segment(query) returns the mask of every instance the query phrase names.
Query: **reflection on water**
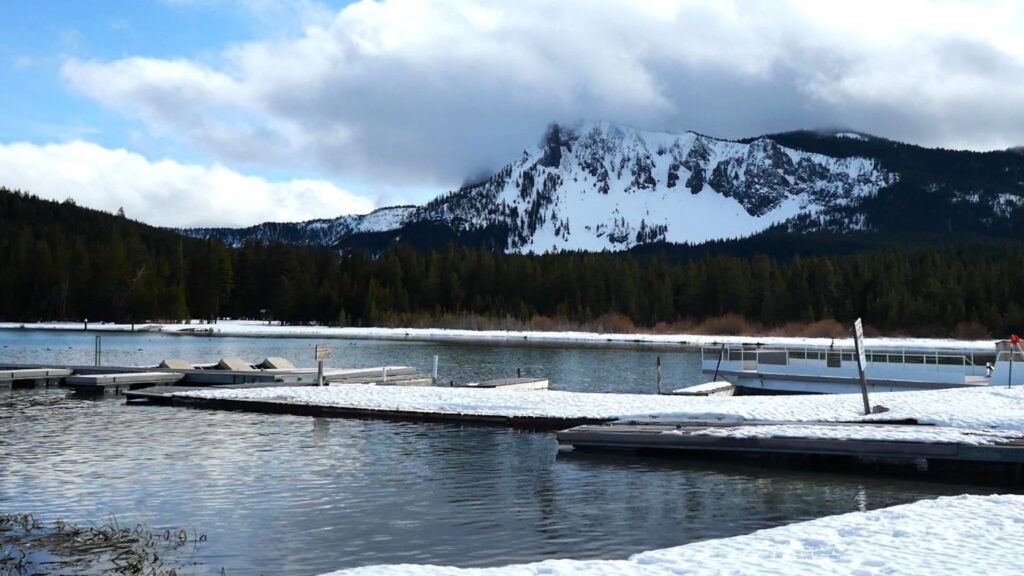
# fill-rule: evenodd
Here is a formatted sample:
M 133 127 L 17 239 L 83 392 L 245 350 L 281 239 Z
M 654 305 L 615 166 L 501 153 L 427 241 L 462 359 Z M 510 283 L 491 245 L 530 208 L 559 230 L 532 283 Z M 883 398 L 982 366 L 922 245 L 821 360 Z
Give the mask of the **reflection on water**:
M 347 566 L 407 562 L 478 566 L 556 558 L 620 558 L 639 551 L 730 535 L 824 515 L 885 506 L 934 495 L 970 491 L 969 487 L 817 474 L 734 465 L 627 456 L 559 453 L 553 435 L 488 427 L 330 419 L 123 405 L 119 399 L 80 400 L 52 390 L 0 392 L 0 512 L 30 511 L 44 518 L 98 524 L 113 515 L 125 523 L 143 522 L 156 529 L 185 526 L 210 536 L 198 558 L 213 573 L 313 574 Z M 359 341 L 336 343 L 335 365 L 412 364 L 426 370 L 434 353 L 441 356 L 442 372 L 457 380 L 502 375 L 520 365 L 526 374 L 547 374 L 557 388 L 581 390 L 650 391 L 656 352 L 494 347 Z M 254 360 L 277 354 L 299 360 L 311 355 L 309 340 L 190 338 L 144 335 L 103 338 L 111 362 L 143 364 L 174 356 L 202 360 L 234 355 Z M 0 333 L 0 361 L 91 362 L 92 335 Z M 700 381 L 695 354 L 662 353 L 668 379 L 684 384 Z

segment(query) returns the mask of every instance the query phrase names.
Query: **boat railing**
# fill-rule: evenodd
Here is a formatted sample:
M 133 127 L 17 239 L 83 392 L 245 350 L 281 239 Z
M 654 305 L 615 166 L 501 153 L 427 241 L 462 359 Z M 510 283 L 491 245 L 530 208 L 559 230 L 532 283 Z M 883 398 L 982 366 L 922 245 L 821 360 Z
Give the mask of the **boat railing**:
M 996 361 L 999 362 L 1024 362 L 1024 354 L 1020 351 L 1002 351 L 997 354 Z
M 754 348 L 747 346 L 706 346 L 701 349 L 702 362 L 718 362 L 719 358 L 725 366 L 741 363 L 744 370 L 756 370 L 758 365 L 782 366 L 809 361 L 825 361 L 826 366 L 838 368 L 845 363 L 856 361 L 856 351 L 851 347 L 774 347 Z M 866 350 L 865 354 L 868 364 L 901 364 L 935 366 L 936 370 L 966 370 L 996 361 L 996 353 L 965 351 L 950 353 L 907 348 L 908 349 L 886 349 Z M 1015 351 L 1014 361 L 1024 362 L 1024 354 Z M 1002 351 L 1000 358 L 1011 353 Z

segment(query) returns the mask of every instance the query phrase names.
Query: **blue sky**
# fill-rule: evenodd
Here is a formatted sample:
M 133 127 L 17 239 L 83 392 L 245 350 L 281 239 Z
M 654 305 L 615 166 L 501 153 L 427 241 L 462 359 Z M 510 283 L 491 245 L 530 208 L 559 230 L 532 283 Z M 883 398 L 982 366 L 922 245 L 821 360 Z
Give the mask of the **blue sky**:
M 7 0 L 0 9 L 0 83 L 0 133 L 5 141 L 23 141 L 41 144 L 82 138 L 107 147 L 127 147 L 151 157 L 171 156 L 182 161 L 202 161 L 210 156 L 172 139 L 151 137 L 142 123 L 112 111 L 69 88 L 61 75 L 61 67 L 68 58 L 105 61 L 131 57 L 202 60 L 215 58 L 225 46 L 289 32 L 295 23 L 284 17 L 272 22 L 270 18 L 288 14 L 284 6 L 270 14 L 272 8 L 232 1 L 174 0 L 44 0 L 20 2 Z M 347 2 L 335 2 L 330 5 L 340 7 Z M 273 170 L 256 171 L 274 175 Z
M 519 0 L 510 3 L 481 0 L 245 0 L 19 1 L 0 1 L 0 185 L 115 212 L 121 206 L 130 216 L 160 225 L 245 225 L 267 220 L 296 220 L 363 212 L 390 204 L 420 202 L 504 165 L 538 142 L 547 123 L 602 119 L 651 130 L 696 131 L 729 139 L 794 129 L 839 126 L 924 145 L 989 150 L 1024 144 L 1024 36 L 1024 3 L 1013 0 L 831 0 Z

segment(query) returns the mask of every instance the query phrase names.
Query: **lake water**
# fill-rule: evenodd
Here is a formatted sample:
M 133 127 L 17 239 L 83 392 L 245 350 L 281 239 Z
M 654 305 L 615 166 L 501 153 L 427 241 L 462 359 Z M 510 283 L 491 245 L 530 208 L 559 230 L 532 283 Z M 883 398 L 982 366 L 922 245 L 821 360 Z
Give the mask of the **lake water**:
M 729 463 L 559 452 L 554 435 L 492 427 L 317 418 L 125 405 L 122 399 L 87 400 L 70 398 L 60 389 L 0 391 L 0 513 L 29 512 L 44 518 L 99 525 L 115 517 L 121 524 L 194 529 L 208 536 L 186 573 L 269 574 L 305 575 L 361 565 L 403 562 L 482 566 L 556 558 L 622 558 L 637 552 L 737 534 L 820 516 L 892 505 L 935 495 L 993 491 L 989 488 L 804 472 Z M 441 378 L 460 381 L 514 375 L 517 366 L 525 375 L 546 375 L 557 389 L 611 392 L 654 392 L 656 356 L 662 357 L 666 388 L 701 382 L 698 354 L 683 352 L 335 340 L 332 364 L 338 368 L 407 363 L 428 372 L 434 355 L 440 356 Z M 103 336 L 104 364 L 149 364 L 174 356 L 202 362 L 235 355 L 253 361 L 283 355 L 299 365 L 312 365 L 312 339 L 216 338 L 134 334 Z M 93 363 L 93 334 L 0 331 L 0 362 Z

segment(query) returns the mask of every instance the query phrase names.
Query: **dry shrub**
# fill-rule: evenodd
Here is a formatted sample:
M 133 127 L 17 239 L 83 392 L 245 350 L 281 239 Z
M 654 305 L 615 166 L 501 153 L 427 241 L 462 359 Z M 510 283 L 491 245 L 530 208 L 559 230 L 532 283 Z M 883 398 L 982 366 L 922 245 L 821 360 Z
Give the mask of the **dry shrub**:
M 590 323 L 590 328 L 594 331 L 601 333 L 631 333 L 636 332 L 636 327 L 633 321 L 629 317 L 619 313 L 604 313 Z
M 711 335 L 744 335 L 750 332 L 750 327 L 747 321 L 743 316 L 733 313 L 706 319 L 697 326 L 695 331 L 700 334 Z
M 695 326 L 694 322 L 687 320 L 678 320 L 670 323 L 664 322 L 660 322 L 655 325 L 651 332 L 655 334 L 684 334 L 693 333 Z
M 551 317 L 542 315 L 534 315 L 528 323 L 529 330 L 540 331 L 555 331 L 557 327 L 556 323 Z
M 818 321 L 804 326 L 799 335 L 804 337 L 823 338 L 844 338 L 850 336 L 850 330 L 846 327 L 833 319 L 827 319 Z
M 954 338 L 965 340 L 980 340 L 991 339 L 991 333 L 987 327 L 977 322 L 959 322 L 954 329 L 953 334 Z

